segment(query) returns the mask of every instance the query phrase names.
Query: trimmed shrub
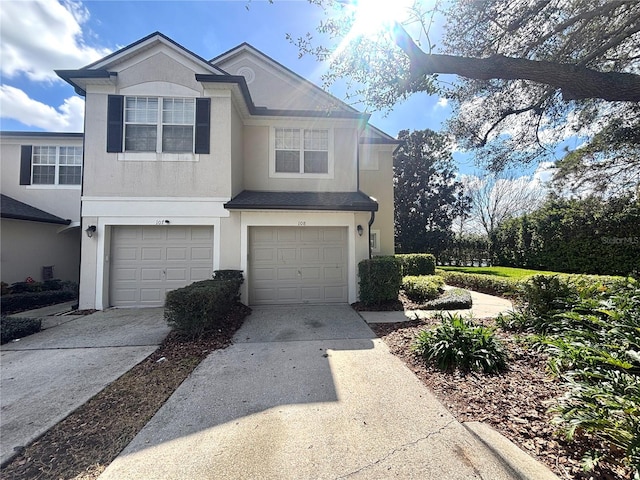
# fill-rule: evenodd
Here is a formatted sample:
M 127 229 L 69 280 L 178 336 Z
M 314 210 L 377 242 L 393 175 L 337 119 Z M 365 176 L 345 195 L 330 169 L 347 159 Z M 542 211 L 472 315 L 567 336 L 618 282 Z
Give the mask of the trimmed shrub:
M 364 305 L 371 306 L 378 305 L 385 302 L 392 301 L 397 301 L 402 281 L 400 262 L 392 256 L 382 256 L 361 261 L 358 266 L 359 272 L 360 300 Z
M 402 288 L 409 299 L 418 302 L 422 302 L 435 299 L 443 292 L 444 282 L 441 277 L 433 275 L 424 275 L 420 276 L 404 276 L 402 282 Z
M 492 329 L 476 324 L 471 319 L 466 319 L 459 315 L 449 315 L 442 318 L 442 323 L 433 330 L 423 330 L 419 334 L 413 348 L 426 362 L 435 363 L 442 371 L 452 371 L 457 368 L 465 372 L 472 370 L 489 374 L 502 372 L 507 369 L 507 355 L 500 341 L 496 338 Z
M 450 290 L 446 290 L 441 296 L 433 300 L 427 302 L 421 307 L 427 310 L 455 310 L 470 309 L 472 306 L 472 301 L 471 294 L 466 290 L 458 288 L 455 288 Z
M 243 280 L 240 274 L 240 278 L 220 280 L 216 279 L 195 282 L 185 287 L 168 292 L 165 301 L 165 318 L 170 326 L 182 336 L 192 338 L 197 338 L 218 328 L 225 317 L 237 303 L 239 296 L 239 290 Z
M 66 290 L 46 290 L 47 291 L 17 293 L 6 295 L 0 297 L 0 305 L 3 313 L 11 313 L 23 311 L 64 302 L 77 299 L 77 295 L 75 292 Z
M 410 276 L 433 275 L 435 274 L 436 259 L 434 255 L 430 254 L 398 254 L 394 257 L 400 261 L 402 276 Z
M 39 332 L 41 329 L 41 319 L 23 318 L 17 318 L 2 316 L 0 319 L 0 342 L 1 344 Z
M 476 291 L 493 295 L 502 296 L 512 296 L 517 294 L 520 282 L 516 280 L 491 275 L 475 274 L 471 274 L 459 272 L 439 270 L 439 274 L 444 280 L 446 284 L 459 287 L 466 288 Z

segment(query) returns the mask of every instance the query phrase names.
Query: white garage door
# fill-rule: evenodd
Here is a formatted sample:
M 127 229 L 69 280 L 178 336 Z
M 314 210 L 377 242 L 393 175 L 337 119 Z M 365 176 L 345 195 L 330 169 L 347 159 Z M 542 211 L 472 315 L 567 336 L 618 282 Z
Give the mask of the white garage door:
M 340 227 L 251 227 L 249 236 L 250 242 L 249 275 L 249 303 L 254 304 L 331 303 L 346 303 L 348 299 L 347 254 L 347 229 Z
M 118 226 L 112 228 L 112 242 L 110 258 L 111 265 L 110 276 L 110 304 L 114 306 L 163 306 L 166 292 L 189 284 L 195 281 L 211 278 L 213 270 L 213 228 L 204 226 Z

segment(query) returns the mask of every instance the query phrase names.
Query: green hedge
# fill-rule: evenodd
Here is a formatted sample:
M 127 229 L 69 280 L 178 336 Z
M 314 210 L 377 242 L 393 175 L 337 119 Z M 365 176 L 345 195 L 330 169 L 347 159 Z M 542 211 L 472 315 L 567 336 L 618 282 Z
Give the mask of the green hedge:
M 77 292 L 66 290 L 48 290 L 44 291 L 19 293 L 5 295 L 0 298 L 1 311 L 6 314 L 23 311 L 64 302 L 77 299 Z
M 402 282 L 402 288 L 409 299 L 416 302 L 422 302 L 435 299 L 442 293 L 444 285 L 444 281 L 441 276 L 431 275 L 412 276 L 412 275 L 403 277 Z
M 391 301 L 397 301 L 402 281 L 400 262 L 392 256 L 384 256 L 363 260 L 358 264 L 359 272 L 360 301 L 367 306 L 372 306 Z
M 410 276 L 433 275 L 435 274 L 436 260 L 435 256 L 431 254 L 398 254 L 394 257 L 400 261 L 400 263 L 402 276 Z
M 471 274 L 459 272 L 445 271 L 439 269 L 438 273 L 444 280 L 446 284 L 459 287 L 466 288 L 476 291 L 493 295 L 504 296 L 514 295 L 518 292 L 520 281 L 499 276 L 476 274 Z
M 41 319 L 21 318 L 6 317 L 2 316 L 0 319 L 0 342 L 1 344 L 39 332 L 41 329 Z
M 460 310 L 472 308 L 472 300 L 470 292 L 466 290 L 458 288 L 447 290 L 439 297 L 433 300 L 427 302 L 420 308 L 428 310 Z
M 237 303 L 239 299 L 239 290 L 243 280 L 241 271 L 234 274 L 222 273 L 227 271 L 216 272 L 214 279 L 197 282 L 182 288 L 168 292 L 165 301 L 165 318 L 170 326 L 182 336 L 196 338 L 219 328 L 225 317 Z

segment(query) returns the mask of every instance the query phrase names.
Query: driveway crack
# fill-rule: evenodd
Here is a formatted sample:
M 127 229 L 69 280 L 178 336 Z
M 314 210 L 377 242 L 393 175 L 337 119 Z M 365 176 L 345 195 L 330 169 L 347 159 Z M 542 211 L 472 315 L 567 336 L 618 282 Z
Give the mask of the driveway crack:
M 410 447 L 414 446 L 421 442 L 425 441 L 431 437 L 440 433 L 452 424 L 457 422 L 458 420 L 452 419 L 440 428 L 424 436 L 410 442 L 397 446 L 382 457 L 359 468 L 347 474 L 338 477 L 334 480 L 342 480 L 358 474 L 368 469 L 384 462 L 398 452 Z

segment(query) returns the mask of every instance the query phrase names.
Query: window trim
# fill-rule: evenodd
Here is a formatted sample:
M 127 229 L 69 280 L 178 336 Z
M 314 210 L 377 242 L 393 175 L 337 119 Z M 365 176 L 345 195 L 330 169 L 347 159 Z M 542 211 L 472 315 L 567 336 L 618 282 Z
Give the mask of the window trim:
M 272 126 L 270 129 L 269 142 L 269 178 L 276 178 L 334 179 L 334 130 L 331 126 L 323 127 L 315 125 L 287 125 Z M 276 172 L 276 150 L 275 146 L 277 129 L 297 129 L 300 133 L 300 172 Z M 302 171 L 304 167 L 304 130 L 323 130 L 328 132 L 327 173 L 305 173 Z
M 371 252 L 374 253 L 380 253 L 380 230 L 378 229 L 371 229 L 370 232 L 370 236 L 369 241 L 370 239 Z
M 195 155 L 196 147 L 196 127 L 197 123 L 196 118 L 196 98 L 192 97 L 166 96 L 132 95 L 125 95 L 123 100 L 122 141 L 122 153 L 133 155 L 167 155 L 171 157 L 178 157 L 188 155 Z M 128 125 L 154 125 L 156 128 L 156 142 L 155 151 L 126 150 L 126 130 Z M 174 126 L 177 125 L 186 125 L 191 126 L 192 130 L 190 151 L 178 152 L 167 152 L 163 151 L 163 134 L 165 126 Z M 127 100 L 132 98 L 157 99 L 156 120 L 154 124 L 138 122 L 127 122 Z M 193 114 L 191 119 L 191 123 L 180 124 L 172 123 L 165 123 L 163 117 L 165 100 L 189 100 L 193 102 Z
M 81 188 L 84 168 L 83 156 L 84 154 L 83 147 L 78 145 L 31 145 L 30 154 L 30 160 L 29 183 L 25 185 L 30 189 L 77 189 Z M 60 183 L 60 166 L 80 167 L 80 182 L 76 184 Z M 34 183 L 34 167 L 43 166 L 54 166 L 54 183 Z M 61 148 L 72 148 L 80 150 L 80 164 L 60 164 L 60 152 Z M 41 148 L 55 148 L 55 164 L 49 164 L 35 163 L 34 158 L 36 154 L 36 150 Z

